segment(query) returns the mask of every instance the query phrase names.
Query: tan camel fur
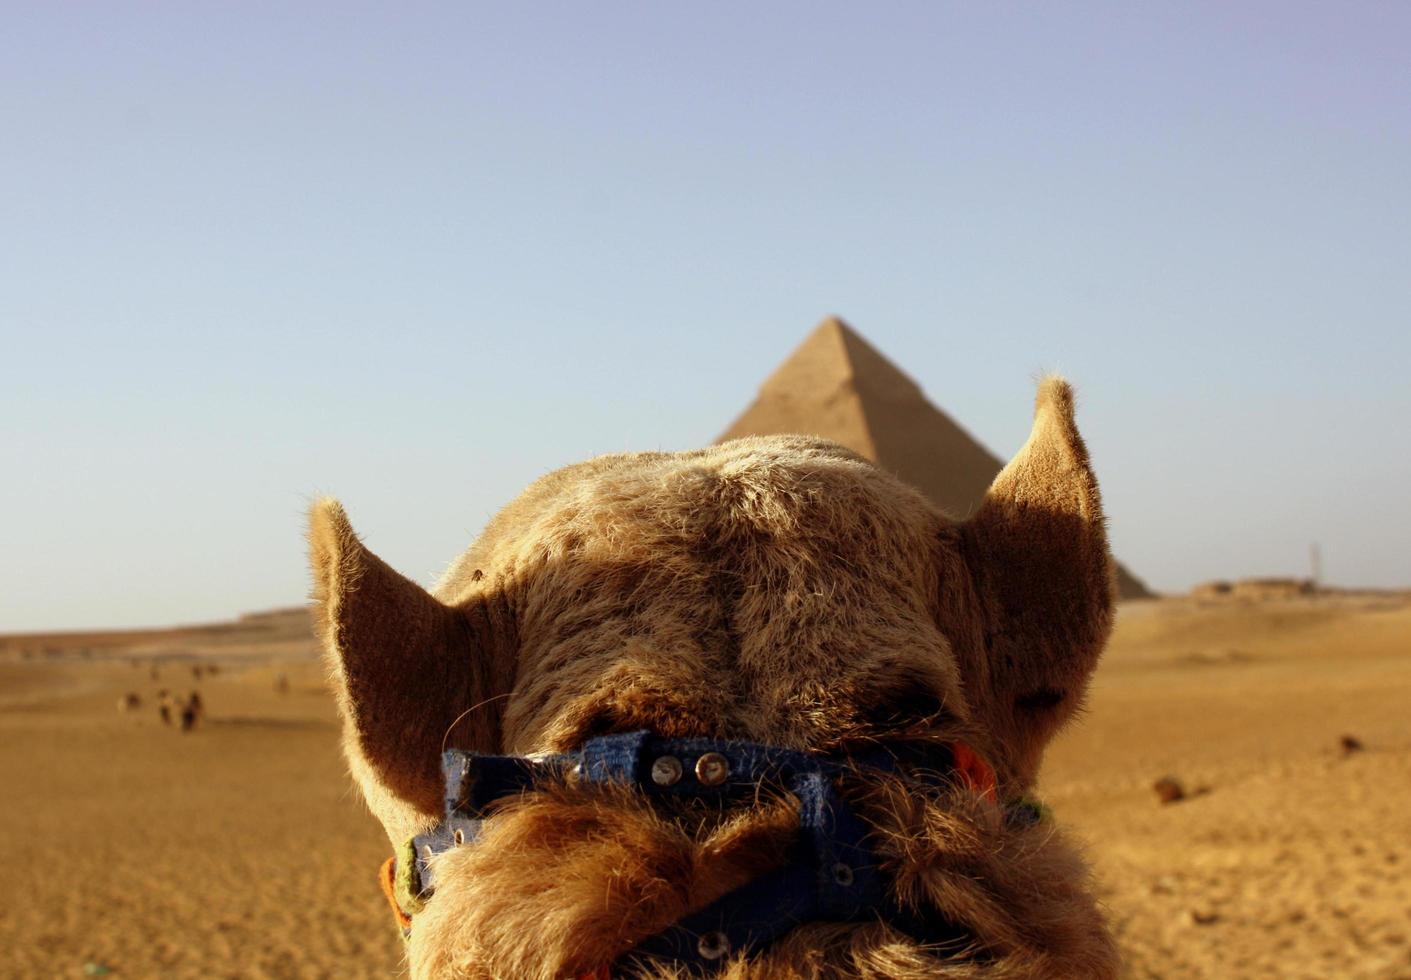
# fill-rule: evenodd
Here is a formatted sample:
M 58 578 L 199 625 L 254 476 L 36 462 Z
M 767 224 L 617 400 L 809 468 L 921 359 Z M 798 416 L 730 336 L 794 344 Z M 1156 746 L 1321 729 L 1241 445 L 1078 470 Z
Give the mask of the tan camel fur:
M 345 725 L 345 747 L 352 771 L 394 845 L 439 822 L 443 792 L 438 760 L 443 746 L 519 754 L 569 750 L 595 735 L 645 729 L 667 736 L 731 737 L 824 753 L 883 742 L 967 742 L 993 763 L 1002 802 L 1030 791 L 1046 742 L 1077 709 L 1110 629 L 1113 574 L 1096 483 L 1074 421 L 1070 386 L 1053 378 L 1040 386 L 1032 434 L 970 519 L 955 523 L 898 480 L 836 444 L 802 437 L 748 438 L 693 452 L 606 456 L 539 479 L 499 515 L 430 593 L 390 569 L 361 544 L 335 500 L 314 504 L 310 532 L 317 610 Z M 783 793 L 732 812 L 670 817 L 625 789 L 554 784 L 501 806 L 478 840 L 438 857 L 436 893 L 414 919 L 408 950 L 413 977 L 553 979 L 587 972 L 785 859 L 795 816 Z M 972 940 L 964 948 L 929 949 L 881 924 L 806 923 L 753 957 L 729 962 L 728 978 L 1111 977 L 1117 960 L 1082 863 L 1047 820 L 1029 827 L 1003 820 L 999 805 L 960 785 L 940 796 L 899 777 L 875 776 L 843 789 L 875 831 L 874 846 L 901 901 L 963 926 Z M 660 964 L 646 976 L 675 977 L 673 967 Z

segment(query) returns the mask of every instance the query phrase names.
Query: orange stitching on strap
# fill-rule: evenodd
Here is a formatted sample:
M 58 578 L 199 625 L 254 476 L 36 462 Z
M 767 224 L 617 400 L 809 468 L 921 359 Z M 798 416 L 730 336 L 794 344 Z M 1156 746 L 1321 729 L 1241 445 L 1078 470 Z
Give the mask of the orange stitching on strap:
M 396 917 L 399 927 L 405 930 L 410 927 L 412 919 L 401 908 L 396 898 L 395 875 L 396 857 L 388 859 L 381 865 L 378 876 L 380 886 L 390 905 Z

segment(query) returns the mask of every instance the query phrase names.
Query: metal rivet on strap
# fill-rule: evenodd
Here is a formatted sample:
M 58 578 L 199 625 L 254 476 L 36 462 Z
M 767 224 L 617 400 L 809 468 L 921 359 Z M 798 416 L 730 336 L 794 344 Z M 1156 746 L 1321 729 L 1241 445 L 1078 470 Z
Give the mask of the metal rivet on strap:
M 718 960 L 729 952 L 730 946 L 728 938 L 720 931 L 707 932 L 699 938 L 697 945 L 698 953 L 707 960 Z
M 729 775 L 729 763 L 724 756 L 716 752 L 708 752 L 699 757 L 695 766 L 695 774 L 698 781 L 703 785 L 709 787 L 718 786 L 725 782 Z
M 671 786 L 679 782 L 683 774 L 683 767 L 681 762 L 676 756 L 665 755 L 657 758 L 653 763 L 651 769 L 651 777 L 654 783 L 661 786 Z
M 855 879 L 854 871 L 848 864 L 839 862 L 833 865 L 832 870 L 832 874 L 834 879 L 837 884 L 843 887 L 849 887 L 854 883 Z

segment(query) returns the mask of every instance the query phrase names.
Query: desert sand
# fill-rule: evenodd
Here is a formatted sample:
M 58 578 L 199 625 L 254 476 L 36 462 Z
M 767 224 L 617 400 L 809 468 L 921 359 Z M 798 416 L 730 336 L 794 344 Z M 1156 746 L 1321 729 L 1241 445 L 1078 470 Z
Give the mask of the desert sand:
M 239 977 L 391 976 L 400 973 L 400 944 L 373 875 L 390 846 L 352 788 L 340 758 L 335 714 L 301 609 L 196 630 L 0 638 L 0 776 L 7 788 L 0 824 L 5 899 L 0 918 L 0 976 Z M 1131 977 L 1411 977 L 1411 596 L 1392 594 L 1149 600 L 1125 603 L 1086 712 L 1049 751 L 1041 789 L 1061 828 L 1085 841 Z M 160 688 L 203 694 L 208 716 L 189 735 L 161 724 L 154 697 Z M 1167 775 L 1184 785 L 1187 799 L 1162 805 L 1151 785 Z M 142 696 L 142 707 L 123 713 L 117 703 L 129 691 Z M 192 667 L 220 668 L 196 680 Z M 1363 746 L 1346 752 L 1343 735 Z

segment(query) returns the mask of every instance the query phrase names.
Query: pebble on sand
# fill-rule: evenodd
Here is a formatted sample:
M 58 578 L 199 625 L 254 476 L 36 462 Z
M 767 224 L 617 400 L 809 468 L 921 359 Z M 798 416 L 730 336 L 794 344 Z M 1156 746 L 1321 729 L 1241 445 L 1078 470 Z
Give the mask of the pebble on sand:
M 1171 804 L 1186 799 L 1187 793 L 1181 781 L 1171 776 L 1165 776 L 1155 781 L 1152 786 L 1161 804 Z

